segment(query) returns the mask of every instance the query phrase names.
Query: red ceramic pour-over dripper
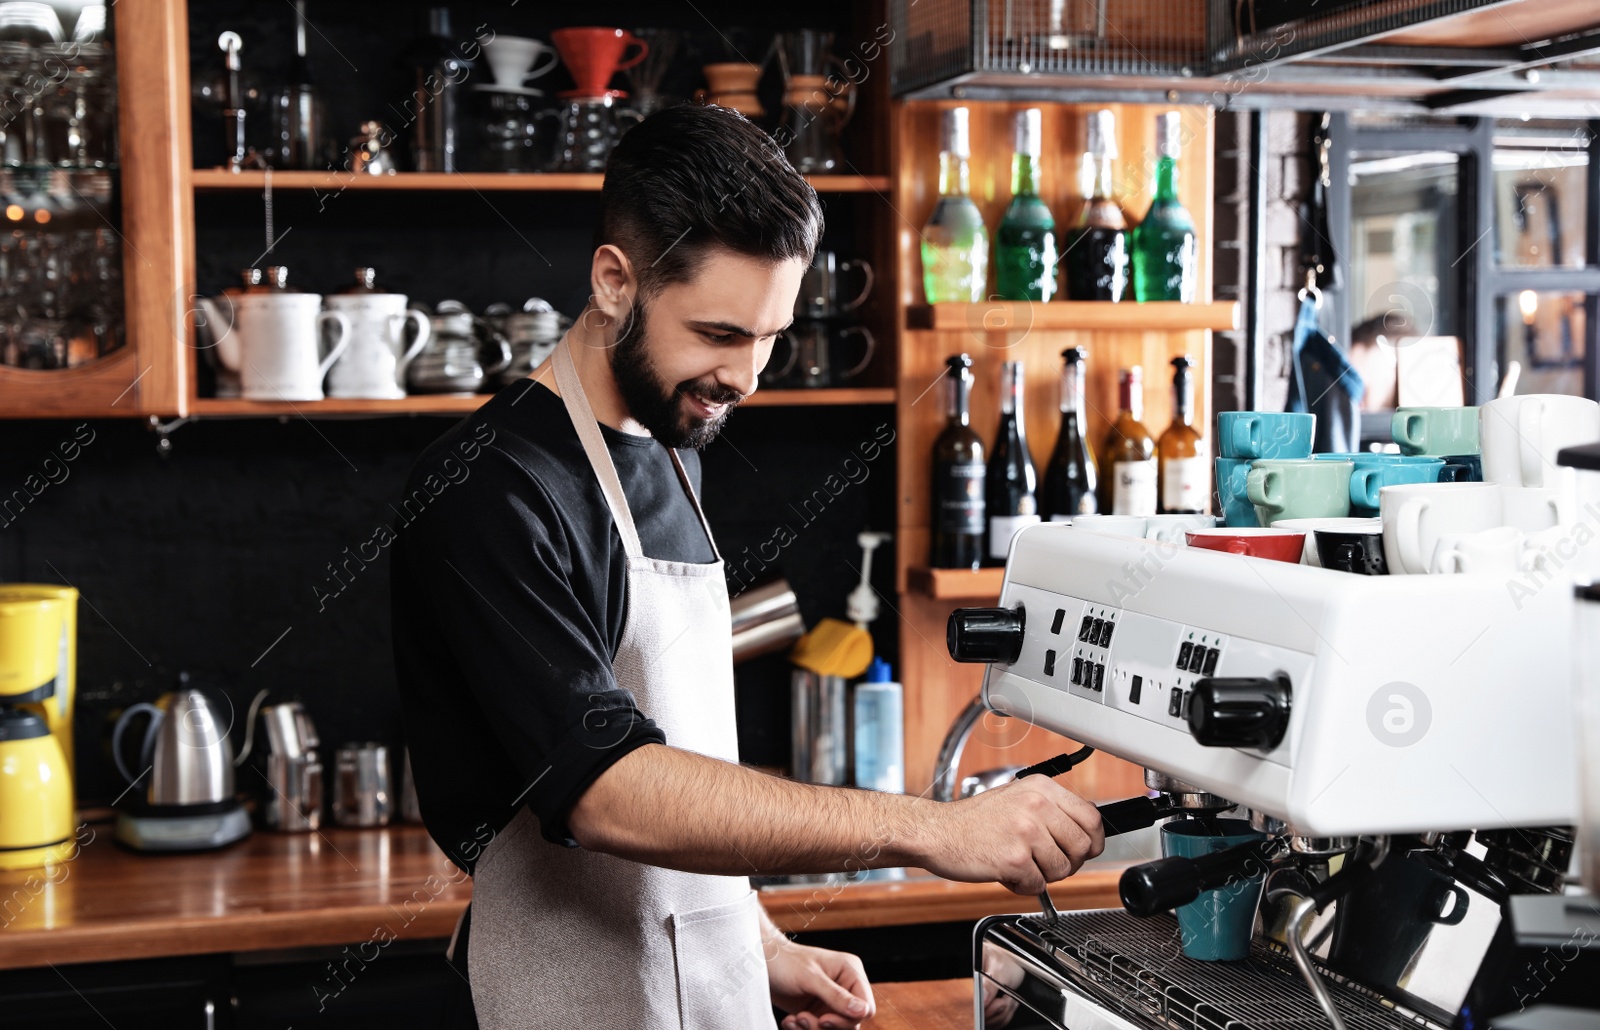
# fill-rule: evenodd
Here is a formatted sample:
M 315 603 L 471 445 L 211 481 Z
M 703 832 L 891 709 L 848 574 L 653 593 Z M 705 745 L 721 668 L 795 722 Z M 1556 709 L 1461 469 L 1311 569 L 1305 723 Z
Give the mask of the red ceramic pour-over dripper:
M 607 88 L 612 76 L 618 71 L 633 67 L 648 55 L 648 44 L 622 29 L 602 27 L 572 27 L 552 31 L 551 39 L 578 88 L 563 92 L 562 96 L 581 96 L 622 95 Z M 637 47 L 636 52 L 624 57 L 629 47 Z

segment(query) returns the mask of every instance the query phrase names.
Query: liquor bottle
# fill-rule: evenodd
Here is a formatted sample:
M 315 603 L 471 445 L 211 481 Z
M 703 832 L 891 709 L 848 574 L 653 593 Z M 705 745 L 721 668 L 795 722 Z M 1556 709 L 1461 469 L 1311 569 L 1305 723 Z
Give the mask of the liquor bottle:
M 1194 389 L 1190 370 L 1194 363 L 1187 355 L 1173 358 L 1173 420 L 1158 439 L 1157 448 L 1159 467 L 1159 513 L 1198 513 L 1203 511 L 1210 494 L 1210 471 L 1202 435 L 1193 425 Z
M 1000 420 L 986 472 L 985 505 L 988 532 L 985 565 L 1005 565 L 1013 536 L 1024 527 L 1040 522 L 1037 493 L 1037 472 L 1026 441 L 1024 410 L 1024 367 L 1022 361 L 1006 361 L 1002 367 L 1001 408 Z
M 980 212 L 970 197 L 968 162 L 970 152 L 967 108 L 956 108 L 943 112 L 939 176 L 939 198 L 922 232 L 921 253 L 925 294 L 928 303 L 951 302 L 977 302 L 985 299 L 989 240 Z
M 931 565 L 935 567 L 978 569 L 982 560 L 985 531 L 985 461 L 982 441 L 970 425 L 969 393 L 972 382 L 972 358 L 963 353 L 947 359 L 947 425 L 935 441 L 933 460 L 933 523 Z
M 1081 188 L 1086 200 L 1077 226 L 1067 232 L 1064 254 L 1066 297 L 1072 300 L 1123 300 L 1128 279 L 1128 243 L 1125 217 L 1115 198 L 1111 163 L 1117 155 L 1114 116 L 1110 110 L 1099 110 L 1089 116 L 1087 145 L 1080 171 Z
M 1158 156 L 1155 171 L 1155 194 L 1149 212 L 1132 234 L 1131 244 L 1135 298 L 1139 301 L 1179 301 L 1191 304 L 1195 299 L 1198 276 L 1197 247 L 1194 223 L 1188 210 L 1179 202 L 1176 191 L 1177 161 L 1180 151 L 1180 116 L 1176 111 L 1156 115 Z
M 1056 293 L 1057 256 L 1054 216 L 1039 195 L 1042 111 L 1031 107 L 1018 113 L 1015 122 L 1015 147 L 1012 164 L 1012 199 L 999 225 L 996 236 L 996 269 L 998 297 L 1005 300 L 1049 301 Z
M 272 166 L 283 169 L 315 169 L 323 166 L 325 114 L 320 92 L 314 81 L 307 57 L 307 23 L 304 0 L 294 0 L 296 43 L 288 83 L 273 96 L 276 139 L 268 150 Z
M 1120 411 L 1106 438 L 1103 450 L 1102 467 L 1108 472 L 1103 487 L 1102 510 L 1113 514 L 1156 515 L 1158 474 L 1154 440 L 1142 423 L 1142 368 L 1135 366 L 1121 371 L 1119 378 Z
M 1096 466 L 1083 432 L 1084 393 L 1086 350 L 1079 346 L 1062 351 L 1064 362 L 1061 383 L 1061 428 L 1044 476 L 1041 493 L 1041 513 L 1047 520 L 1069 522 L 1078 514 L 1093 514 L 1098 511 Z

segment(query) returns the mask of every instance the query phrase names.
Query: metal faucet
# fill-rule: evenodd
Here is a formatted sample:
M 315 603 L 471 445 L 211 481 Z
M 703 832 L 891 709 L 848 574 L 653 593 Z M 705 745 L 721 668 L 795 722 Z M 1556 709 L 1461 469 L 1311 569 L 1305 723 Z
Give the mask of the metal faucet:
M 933 800 L 946 802 L 955 800 L 956 791 L 955 777 L 965 745 L 978 720 L 987 710 L 980 691 L 959 714 L 944 738 L 936 759 L 932 789 Z

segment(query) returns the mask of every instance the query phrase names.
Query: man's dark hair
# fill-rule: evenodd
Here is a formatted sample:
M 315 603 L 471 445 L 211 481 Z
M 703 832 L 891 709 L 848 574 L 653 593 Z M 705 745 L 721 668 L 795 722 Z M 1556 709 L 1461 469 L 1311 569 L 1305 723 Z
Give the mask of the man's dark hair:
M 774 139 L 739 113 L 723 107 L 685 103 L 651 114 L 622 137 L 608 159 L 601 197 L 601 216 L 594 245 L 615 244 L 629 257 L 645 298 L 667 285 L 689 281 L 709 247 L 720 246 L 751 257 L 775 262 L 796 258 L 809 262 L 822 234 L 823 216 L 814 188 L 791 166 Z

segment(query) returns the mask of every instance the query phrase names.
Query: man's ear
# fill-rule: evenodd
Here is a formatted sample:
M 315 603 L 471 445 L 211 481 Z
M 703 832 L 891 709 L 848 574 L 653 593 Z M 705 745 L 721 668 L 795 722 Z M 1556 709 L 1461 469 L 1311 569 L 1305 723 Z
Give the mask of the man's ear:
M 631 264 L 626 254 L 613 244 L 606 244 L 596 249 L 592 257 L 591 274 L 591 286 L 593 305 L 604 313 L 612 324 L 621 324 L 629 317 L 637 290 L 637 284 Z

